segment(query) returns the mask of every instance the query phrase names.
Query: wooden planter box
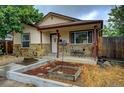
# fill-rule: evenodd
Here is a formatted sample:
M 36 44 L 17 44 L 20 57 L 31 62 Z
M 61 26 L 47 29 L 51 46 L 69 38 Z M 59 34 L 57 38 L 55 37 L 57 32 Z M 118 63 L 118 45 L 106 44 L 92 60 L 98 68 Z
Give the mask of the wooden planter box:
M 51 77 L 57 77 L 62 79 L 66 79 L 75 81 L 81 73 L 81 71 L 80 67 L 64 66 L 60 65 L 59 65 L 54 68 L 48 71 L 48 76 Z M 76 73 L 72 74 L 62 73 L 58 73 L 56 70 L 60 68 L 65 69 L 71 69 L 76 71 Z

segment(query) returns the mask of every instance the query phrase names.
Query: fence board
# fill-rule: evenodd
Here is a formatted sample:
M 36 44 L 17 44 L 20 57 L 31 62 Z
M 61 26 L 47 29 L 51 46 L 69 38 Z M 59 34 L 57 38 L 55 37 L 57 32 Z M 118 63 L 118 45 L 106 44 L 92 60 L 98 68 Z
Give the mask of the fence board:
M 103 37 L 103 41 L 102 46 L 103 50 L 102 48 L 103 52 L 102 50 L 102 56 L 109 57 L 107 58 L 112 58 L 123 59 L 124 61 L 124 37 Z

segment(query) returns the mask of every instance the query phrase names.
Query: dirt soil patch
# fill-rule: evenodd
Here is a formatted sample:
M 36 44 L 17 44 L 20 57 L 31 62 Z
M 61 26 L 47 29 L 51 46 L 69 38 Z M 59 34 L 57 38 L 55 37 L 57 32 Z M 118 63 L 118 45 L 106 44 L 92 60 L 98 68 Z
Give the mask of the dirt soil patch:
M 39 77 L 53 80 L 66 83 L 84 87 L 107 87 L 111 86 L 109 87 L 116 86 L 124 86 L 124 68 L 117 66 L 109 67 L 105 67 L 104 69 L 99 67 L 98 65 L 92 65 L 76 63 L 66 62 L 55 61 L 55 62 L 42 65 L 40 67 L 24 72 L 25 74 L 34 75 Z M 72 66 L 76 67 L 80 67 L 81 69 L 81 74 L 77 79 L 75 82 L 71 80 L 64 79 L 56 77 L 48 77 L 48 70 L 49 70 L 57 66 L 57 65 Z M 74 73 L 70 70 L 65 70 L 67 74 L 68 72 L 70 73 Z
M 55 61 L 55 62 L 41 65 L 40 67 L 30 70 L 29 70 L 26 72 L 24 72 L 25 74 L 36 75 L 40 73 L 44 73 L 42 74 L 47 75 L 48 71 L 49 70 L 57 66 L 57 65 L 68 66 L 72 66 L 73 67 L 74 66 L 81 67 L 82 64 L 76 63 L 71 63 L 65 62 Z M 63 69 L 64 72 L 65 70 L 65 73 L 75 73 L 75 71 L 70 69 Z M 57 70 L 61 70 L 60 68 Z
M 72 69 L 60 67 L 60 68 L 57 69 L 53 72 L 62 72 L 66 74 L 74 75 L 77 71 Z

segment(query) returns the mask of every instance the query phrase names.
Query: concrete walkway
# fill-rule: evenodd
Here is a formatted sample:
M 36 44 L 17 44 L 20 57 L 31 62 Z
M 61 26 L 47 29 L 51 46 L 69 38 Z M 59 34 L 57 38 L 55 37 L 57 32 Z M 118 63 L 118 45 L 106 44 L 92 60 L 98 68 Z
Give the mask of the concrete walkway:
M 30 84 L 26 84 L 15 81 L 6 79 L 5 76 L 6 78 L 6 73 L 8 70 L 12 70 L 20 67 L 25 67 L 23 65 L 15 64 L 16 63 L 12 63 L 7 65 L 1 66 L 0 67 L 0 87 L 31 87 L 34 85 Z M 7 69 L 6 70 L 6 68 L 7 68 Z
M 4 76 L 5 78 L 7 71 L 12 70 L 18 68 L 23 67 L 25 66 L 13 63 L 11 63 L 6 65 L 0 66 L 0 76 Z
M 0 78 L 0 87 L 33 87 L 33 85 L 31 84 L 26 84 L 15 81 L 11 80 L 8 80 L 4 78 Z

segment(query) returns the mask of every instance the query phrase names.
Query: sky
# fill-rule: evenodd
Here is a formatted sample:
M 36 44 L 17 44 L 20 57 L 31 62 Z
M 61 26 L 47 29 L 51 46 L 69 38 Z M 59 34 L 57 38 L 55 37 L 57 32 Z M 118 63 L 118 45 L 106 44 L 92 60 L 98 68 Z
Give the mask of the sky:
M 107 19 L 108 21 L 109 16 L 108 13 L 110 13 L 111 9 L 115 6 L 111 5 L 37 5 L 39 6 L 33 6 L 38 9 L 39 9 L 40 12 L 44 13 L 44 15 L 45 15 L 50 12 L 54 12 L 69 16 L 84 20 L 104 20 L 105 23 Z

